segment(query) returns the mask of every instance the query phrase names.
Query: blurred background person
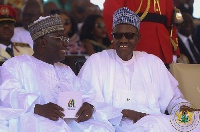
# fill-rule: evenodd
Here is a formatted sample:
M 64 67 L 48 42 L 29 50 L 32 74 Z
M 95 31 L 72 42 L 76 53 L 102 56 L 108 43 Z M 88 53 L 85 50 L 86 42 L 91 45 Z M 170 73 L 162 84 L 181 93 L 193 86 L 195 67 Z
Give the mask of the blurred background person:
M 39 18 L 39 16 L 42 16 L 43 14 L 43 5 L 39 2 L 36 0 L 28 0 L 25 4 L 23 8 L 22 7 L 22 12 L 21 16 L 22 24 L 24 26 L 20 27 L 16 27 L 14 31 L 14 36 L 12 37 L 12 41 L 16 42 L 20 42 L 27 43 L 31 46 L 32 49 L 33 47 L 33 41 L 28 30 L 28 25 L 33 22 Z
M 29 0 L 3 0 L 6 1 L 6 4 L 12 5 L 16 7 L 21 9 L 25 3 L 25 2 Z
M 16 11 L 16 15 L 17 13 L 16 18 L 15 27 L 22 27 L 23 25 L 22 26 L 22 21 L 20 15 L 21 17 L 21 11 L 22 13 L 21 8 L 13 6 Z
M 49 2 L 45 3 L 43 7 L 44 7 L 44 16 L 49 16 L 50 15 L 57 14 L 61 11 L 60 10 L 56 3 L 52 2 Z
M 102 11 L 99 6 L 94 4 L 90 2 L 89 1 L 86 12 L 86 16 L 93 14 L 97 14 L 102 15 Z
M 177 8 L 181 10 L 182 13 L 189 13 L 192 17 L 193 11 L 193 6 L 194 0 L 174 0 L 174 3 Z
M 58 6 L 60 10 L 64 10 L 69 11 L 71 10 L 71 2 L 74 0 L 47 0 L 43 3 L 53 2 Z M 81 0 L 81 1 L 82 1 L 83 0 Z
M 71 11 L 71 15 L 72 13 L 78 23 L 82 23 L 86 17 L 86 13 L 88 6 L 88 1 L 86 0 L 73 0 L 71 5 L 72 7 L 70 13 Z
M 197 40 L 196 41 L 196 45 L 199 51 L 200 51 L 200 25 L 197 25 L 195 29 L 195 37 Z
M 72 6 L 72 10 L 70 12 L 75 18 L 78 24 L 78 28 L 80 32 L 81 29 L 83 24 L 85 19 L 86 19 L 88 15 L 95 14 L 97 14 L 102 15 L 102 11 L 100 10 L 99 6 L 94 4 L 89 1 L 91 0 L 73 0 L 71 6 Z
M 11 40 L 12 37 L 14 33 L 14 25 L 16 21 L 16 12 L 14 8 L 8 5 L 0 5 L 0 62 L 3 62 L 11 58 L 12 57 L 24 54 L 32 55 L 33 53 L 33 51 L 29 45 L 24 43 L 16 43 L 12 41 Z
M 3 5 L 4 4 L 4 0 L 0 0 L 0 5 Z
M 103 18 L 101 15 L 93 14 L 94 15 L 89 15 L 85 20 L 81 30 L 80 37 L 81 42 L 83 43 L 86 50 L 86 53 L 89 55 L 91 55 L 97 52 L 101 52 L 102 50 L 107 49 L 110 47 L 111 43 L 107 35 L 106 28 L 104 23 Z
M 83 55 L 87 52 L 85 52 L 85 48 L 84 47 L 80 41 L 80 39 L 78 29 L 77 23 L 74 17 L 65 11 L 61 11 L 61 13 L 59 14 L 61 18 L 64 28 L 65 37 L 66 36 L 70 37 L 69 38 L 69 41 L 67 49 L 66 55 Z
M 182 13 L 182 14 L 184 21 L 178 28 L 178 42 L 180 50 L 180 54 L 181 53 L 188 57 L 190 63 L 193 64 L 200 64 L 200 52 L 197 47 L 196 45 L 197 43 L 197 38 L 195 38 L 194 33 L 194 25 L 192 16 L 188 13 Z

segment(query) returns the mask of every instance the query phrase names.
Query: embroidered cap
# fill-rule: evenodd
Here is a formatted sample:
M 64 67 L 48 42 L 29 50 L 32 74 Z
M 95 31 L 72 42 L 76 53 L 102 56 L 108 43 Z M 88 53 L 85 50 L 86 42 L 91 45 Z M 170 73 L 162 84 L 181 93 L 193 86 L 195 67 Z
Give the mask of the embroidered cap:
M 3 21 L 11 21 L 15 22 L 16 16 L 16 12 L 14 8 L 8 5 L 0 5 L 0 22 Z
M 126 7 L 123 7 L 119 9 L 114 12 L 113 17 L 113 28 L 112 26 L 113 30 L 118 24 L 129 24 L 135 26 L 139 31 L 140 25 L 140 19 L 138 15 Z
M 60 16 L 56 14 L 54 15 L 53 15 L 45 17 L 40 17 L 40 18 L 29 25 L 28 28 L 29 31 L 33 40 L 33 41 L 45 35 L 53 32 L 58 31 L 64 30 L 64 28 L 60 17 L 58 17 Z

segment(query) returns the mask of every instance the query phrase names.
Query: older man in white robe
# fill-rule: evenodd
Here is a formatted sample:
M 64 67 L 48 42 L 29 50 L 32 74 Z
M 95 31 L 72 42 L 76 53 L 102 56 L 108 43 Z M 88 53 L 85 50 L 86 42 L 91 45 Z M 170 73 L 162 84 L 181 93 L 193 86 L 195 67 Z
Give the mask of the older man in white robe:
M 109 120 L 115 127 L 116 131 L 131 132 L 129 131 L 138 132 L 169 132 L 176 131 L 176 129 L 170 122 L 170 115 L 165 114 L 166 109 L 171 114 L 178 109 L 173 109 L 180 103 L 184 102 L 189 103 L 183 97 L 177 86 L 179 84 L 168 71 L 162 61 L 158 57 L 144 52 L 134 51 L 135 48 L 140 38 L 139 28 L 140 24 L 140 18 L 133 12 L 124 6 L 116 11 L 113 16 L 113 42 L 116 49 L 105 50 L 89 57 L 79 73 L 80 77 L 91 84 L 93 88 L 97 91 L 95 98 L 96 101 L 101 102 L 101 105 L 95 104 L 96 111 L 95 113 L 103 116 L 105 120 Z M 198 128 L 193 130 L 198 131 Z M 186 107 L 187 110 L 190 107 Z
M 70 68 L 70 67 L 58 62 L 65 58 L 67 43 L 68 45 L 68 38 L 64 36 L 64 29 L 60 18 L 57 14 L 53 16 L 41 17 L 29 26 L 30 33 L 34 41 L 34 52 L 33 56 L 24 55 L 12 58 L 4 63 L 1 69 L 1 74 L 2 80 L 0 88 L 0 102 L 2 103 L 0 107 L 0 131 L 3 132 L 84 132 L 88 131 L 101 132 L 111 132 L 115 130 L 109 122 L 101 120 L 95 120 L 92 116 L 94 108 L 91 104 L 95 94 L 86 83 L 79 78 L 78 79 Z M 64 118 L 63 108 L 58 105 L 58 96 L 59 92 L 64 92 L 67 91 L 81 91 L 83 96 L 83 103 L 77 114 L 77 119 L 66 119 L 64 122 L 63 116 Z

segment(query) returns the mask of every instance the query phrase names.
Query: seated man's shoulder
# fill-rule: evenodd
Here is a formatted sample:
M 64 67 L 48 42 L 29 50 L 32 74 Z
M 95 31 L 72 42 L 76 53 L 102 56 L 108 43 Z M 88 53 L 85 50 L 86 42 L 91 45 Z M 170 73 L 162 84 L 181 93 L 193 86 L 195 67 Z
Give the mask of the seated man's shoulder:
M 14 30 L 17 34 L 17 32 L 26 31 L 25 28 L 21 27 L 15 27 Z
M 107 49 L 105 50 L 104 50 L 100 52 L 95 53 L 94 56 L 115 56 L 116 55 L 116 51 L 113 49 Z
M 5 65 L 9 65 L 13 67 L 13 66 L 17 65 L 21 64 L 20 65 L 27 62 L 28 61 L 30 61 L 30 57 L 32 56 L 27 55 L 23 54 L 25 55 L 16 56 L 9 59 L 2 64 Z
M 86 61 L 95 61 L 98 62 L 96 61 L 100 62 L 99 61 L 103 63 L 103 62 L 107 60 L 107 58 L 114 58 L 115 54 L 115 51 L 112 49 L 106 49 L 108 50 L 104 50 L 100 52 L 95 53 L 88 57 Z
M 14 34 L 12 38 L 13 39 L 14 37 L 14 41 L 16 38 L 16 40 L 21 39 L 18 37 L 22 37 L 23 38 L 30 34 L 29 31 L 22 27 L 18 27 L 14 28 Z
M 160 61 L 162 60 L 158 57 L 152 54 L 147 53 L 143 51 L 134 51 L 135 54 L 137 59 L 141 59 L 141 60 L 153 62 L 152 61 L 154 62 L 155 61 Z

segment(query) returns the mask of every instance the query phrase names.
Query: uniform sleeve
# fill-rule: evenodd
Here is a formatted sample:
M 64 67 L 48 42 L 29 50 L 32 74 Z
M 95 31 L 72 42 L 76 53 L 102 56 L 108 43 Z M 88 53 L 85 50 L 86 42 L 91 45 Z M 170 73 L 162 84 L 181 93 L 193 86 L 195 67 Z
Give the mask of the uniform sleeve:
M 110 39 L 111 40 L 112 40 L 112 36 L 111 35 L 112 29 L 113 15 L 116 10 L 122 7 L 124 7 L 127 0 L 105 0 L 104 4 L 103 15 L 104 20 L 106 27 L 108 35 Z
M 156 64 L 160 67 L 157 67 L 157 69 L 161 69 L 160 70 L 158 74 L 157 81 L 159 81 L 160 92 L 160 96 L 159 101 L 161 112 L 164 113 L 167 109 L 168 113 L 171 113 L 173 107 L 178 104 L 182 102 L 189 102 L 184 99 L 184 98 L 178 87 L 178 83 L 177 81 L 171 74 L 165 66 L 161 60 Z
M 175 106 L 180 103 L 183 102 L 185 103 L 186 101 L 189 105 L 190 103 L 185 99 L 184 98 L 184 97 L 179 88 L 178 87 L 178 83 L 175 79 L 171 74 L 172 73 L 168 73 L 169 77 L 171 81 L 171 84 L 174 89 L 174 95 L 169 104 L 167 108 L 168 113 L 171 114 L 174 107 Z
M 170 41 L 172 45 L 173 49 L 173 51 L 174 55 L 178 55 L 178 56 L 180 55 L 180 51 L 178 46 L 177 33 L 177 28 L 174 24 L 172 28 L 172 20 L 174 7 L 173 5 L 173 1 L 169 0 L 167 0 L 166 4 L 167 8 L 166 7 L 167 11 L 166 9 L 167 24 L 168 29 L 169 27 L 170 35 Z
M 37 100 L 38 96 L 37 94 L 31 93 L 27 93 L 23 86 L 21 81 L 19 80 L 23 77 L 16 73 L 20 73 L 20 69 L 21 68 L 17 67 L 17 64 L 13 62 L 8 60 L 10 62 L 5 62 L 1 68 L 1 71 L 2 83 L 0 87 L 0 102 L 2 102 L 2 107 L 0 110 L 0 114 L 1 118 L 6 120 L 8 119 L 17 117 L 26 112 L 35 110 L 34 109 L 34 102 Z

